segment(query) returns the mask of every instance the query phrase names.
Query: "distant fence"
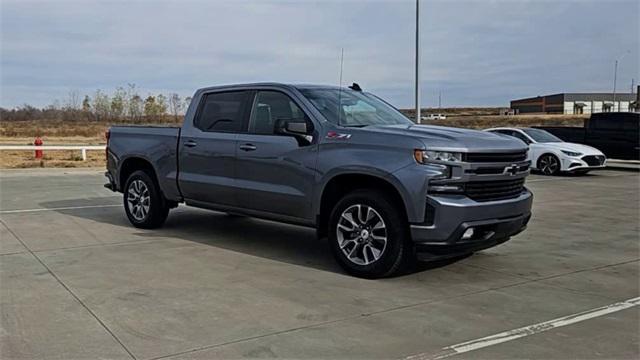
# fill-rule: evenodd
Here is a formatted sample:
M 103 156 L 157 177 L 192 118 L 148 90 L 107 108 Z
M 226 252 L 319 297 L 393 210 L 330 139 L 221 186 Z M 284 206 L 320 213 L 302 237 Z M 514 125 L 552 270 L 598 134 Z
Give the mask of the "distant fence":
M 88 150 L 100 150 L 104 151 L 107 145 L 62 145 L 58 146 L 54 145 L 49 146 L 21 145 L 0 145 L 0 151 L 5 150 L 22 150 L 26 151 L 45 150 L 80 150 L 84 162 L 88 158 L 86 154 Z

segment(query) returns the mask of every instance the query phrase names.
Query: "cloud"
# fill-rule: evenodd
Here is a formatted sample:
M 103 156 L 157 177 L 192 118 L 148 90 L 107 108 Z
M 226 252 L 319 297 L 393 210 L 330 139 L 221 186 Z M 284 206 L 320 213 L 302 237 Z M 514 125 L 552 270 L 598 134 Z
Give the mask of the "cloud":
M 228 83 L 270 81 L 337 84 L 339 77 L 340 48 L 345 48 L 344 83 L 355 81 L 401 107 L 412 106 L 414 43 L 414 1 L 148 1 L 28 1 L 3 0 L 1 4 L 1 106 L 10 107 L 25 103 L 44 105 L 65 97 L 70 89 L 92 94 L 96 89 L 110 90 L 133 82 L 145 92 L 177 92 L 187 96 L 199 87 Z M 438 92 L 442 92 L 444 106 L 503 105 L 513 98 L 563 91 L 611 91 L 614 60 L 620 59 L 618 78 L 621 89 L 627 89 L 632 77 L 638 78 L 638 1 L 579 1 L 423 1 L 422 6 L 422 74 L 423 104 L 436 105 Z

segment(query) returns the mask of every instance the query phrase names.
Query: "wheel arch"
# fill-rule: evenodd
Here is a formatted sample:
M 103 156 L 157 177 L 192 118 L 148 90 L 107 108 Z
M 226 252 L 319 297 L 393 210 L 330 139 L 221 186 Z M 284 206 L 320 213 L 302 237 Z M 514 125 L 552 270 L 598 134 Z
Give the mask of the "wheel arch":
M 563 163 L 562 154 L 555 150 L 545 150 L 539 155 L 535 161 L 535 169 L 539 171 L 542 171 L 539 165 L 540 160 L 545 156 L 546 156 L 550 155 L 555 157 L 558 161 L 558 168 L 557 173 L 565 171 Z M 534 164 L 532 161 L 532 165 Z
M 395 205 L 400 209 L 402 217 L 406 220 L 407 216 L 405 203 L 401 191 L 387 178 L 368 173 L 356 172 L 347 172 L 334 175 L 328 180 L 323 187 L 319 197 L 319 204 L 317 208 L 317 216 L 316 225 L 318 237 L 326 237 L 330 214 L 335 205 L 342 197 L 351 192 L 358 189 L 375 189 L 380 190 L 389 196 Z
M 556 157 L 560 163 L 561 165 L 561 159 L 559 155 L 559 154 L 554 151 L 550 150 L 544 150 L 538 155 L 534 162 L 537 170 L 538 168 L 539 170 L 538 165 L 540 160 L 543 156 L 552 155 Z
M 146 171 L 153 180 L 156 186 L 160 189 L 156 170 L 152 164 L 149 160 L 141 156 L 130 156 L 122 161 L 118 173 L 119 187 L 121 191 L 124 191 L 124 187 L 129 176 L 134 172 L 140 170 Z

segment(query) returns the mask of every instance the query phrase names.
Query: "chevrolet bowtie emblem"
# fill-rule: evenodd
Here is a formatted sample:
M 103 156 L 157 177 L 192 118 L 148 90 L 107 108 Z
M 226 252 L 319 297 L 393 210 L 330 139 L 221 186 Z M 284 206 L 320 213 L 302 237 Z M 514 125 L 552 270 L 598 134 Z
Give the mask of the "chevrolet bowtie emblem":
M 519 171 L 519 166 L 515 164 L 510 165 L 512 166 L 508 166 L 504 168 L 503 174 L 508 174 L 511 176 L 515 176 Z

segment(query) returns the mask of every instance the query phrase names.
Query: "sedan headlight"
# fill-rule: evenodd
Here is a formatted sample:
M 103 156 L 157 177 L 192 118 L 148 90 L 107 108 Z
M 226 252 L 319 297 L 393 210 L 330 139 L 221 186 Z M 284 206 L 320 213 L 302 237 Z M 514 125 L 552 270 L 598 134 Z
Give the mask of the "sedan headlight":
M 581 156 L 582 154 L 583 153 L 569 151 L 565 150 L 561 150 L 562 152 L 563 153 L 569 156 L 574 157 Z
M 416 149 L 414 152 L 414 158 L 418 163 L 423 164 L 432 161 L 437 161 L 455 163 L 462 161 L 462 153 L 456 152 L 439 151 L 423 150 Z

